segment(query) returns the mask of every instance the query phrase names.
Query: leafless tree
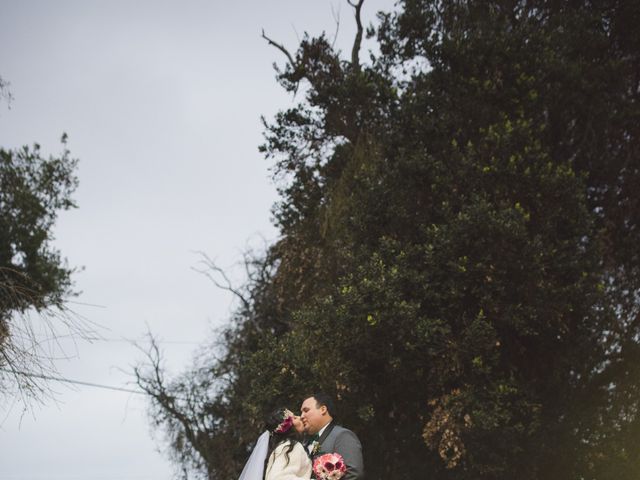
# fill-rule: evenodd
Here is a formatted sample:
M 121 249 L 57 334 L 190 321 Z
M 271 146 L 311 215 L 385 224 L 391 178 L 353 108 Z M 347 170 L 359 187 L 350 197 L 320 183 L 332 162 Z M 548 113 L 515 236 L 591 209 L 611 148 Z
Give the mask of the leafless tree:
M 26 286 L 28 282 L 17 284 L 6 279 L 24 274 L 12 270 L 10 275 L 5 275 L 10 268 L 0 267 L 0 296 L 3 300 L 3 304 L 24 305 L 32 305 L 27 309 L 5 310 L 0 313 L 0 394 L 5 400 L 18 399 L 25 410 L 35 403 L 43 403 L 56 397 L 49 380 L 57 374 L 56 362 L 71 357 L 68 345 L 68 339 L 75 350 L 78 340 L 96 339 L 95 325 L 76 313 L 63 302 L 56 302 L 52 305 L 44 304 L 38 295 Z
M 172 459 L 178 475 L 185 479 L 193 477 L 211 480 L 231 478 L 237 466 L 228 463 L 228 445 L 223 444 L 225 438 L 224 431 L 229 427 L 219 420 L 228 417 L 224 400 L 219 393 L 233 380 L 221 358 L 225 355 L 228 327 L 215 331 L 215 340 L 205 343 L 195 354 L 193 364 L 187 369 L 174 377 L 169 376 L 157 338 L 149 333 L 146 342 L 135 345 L 144 357 L 133 369 L 134 382 L 147 396 L 150 402 L 149 415 L 154 429 L 163 435 L 166 453 Z M 272 266 L 259 252 L 249 249 L 243 253 L 242 265 L 245 271 L 245 281 L 242 287 L 234 286 L 229 274 L 204 252 L 199 252 L 200 260 L 194 270 L 206 276 L 216 287 L 229 292 L 239 301 L 239 307 L 234 314 L 249 322 L 259 312 L 254 312 L 255 296 L 261 294 L 255 285 L 266 283 L 265 278 L 272 274 Z
M 354 10 L 354 15 L 357 27 L 357 31 L 352 48 L 351 57 L 351 67 L 356 71 L 360 70 L 359 52 L 361 48 L 363 33 L 363 26 L 361 16 L 361 12 L 364 0 L 358 0 L 356 3 L 351 0 L 347 0 L 347 2 Z M 266 40 L 268 44 L 280 50 L 286 57 L 291 67 L 294 71 L 302 67 L 299 62 L 288 50 L 284 45 L 268 37 L 263 28 L 262 33 L 262 38 Z M 340 23 L 339 16 L 332 10 L 333 15 L 336 23 L 336 31 L 332 45 L 335 43 Z

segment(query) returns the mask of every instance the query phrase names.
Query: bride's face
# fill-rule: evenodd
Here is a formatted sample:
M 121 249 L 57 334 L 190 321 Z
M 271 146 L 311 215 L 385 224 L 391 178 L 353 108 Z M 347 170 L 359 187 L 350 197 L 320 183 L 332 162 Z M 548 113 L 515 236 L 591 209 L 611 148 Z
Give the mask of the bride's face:
M 304 431 L 304 425 L 300 416 L 294 415 L 291 411 L 287 410 L 287 414 L 290 414 L 293 418 L 293 428 L 301 435 Z
M 304 433 L 304 425 L 302 421 L 300 416 L 294 416 L 293 419 L 293 428 L 300 434 Z

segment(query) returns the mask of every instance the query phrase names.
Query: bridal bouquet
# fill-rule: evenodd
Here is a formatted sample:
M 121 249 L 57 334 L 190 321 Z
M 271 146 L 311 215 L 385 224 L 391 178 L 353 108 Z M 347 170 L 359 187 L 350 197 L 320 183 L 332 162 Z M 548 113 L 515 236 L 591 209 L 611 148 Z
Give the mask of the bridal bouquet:
M 336 453 L 330 453 L 319 456 L 315 459 L 313 465 L 313 471 L 318 480 L 339 480 L 345 473 L 347 469 L 342 456 Z

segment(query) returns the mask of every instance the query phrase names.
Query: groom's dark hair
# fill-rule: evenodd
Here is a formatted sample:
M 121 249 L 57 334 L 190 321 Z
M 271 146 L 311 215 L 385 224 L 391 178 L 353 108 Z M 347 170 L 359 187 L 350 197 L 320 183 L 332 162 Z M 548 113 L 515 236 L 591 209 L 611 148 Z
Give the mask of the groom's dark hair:
M 322 392 L 316 392 L 309 396 L 315 398 L 317 407 L 325 406 L 329 414 L 335 419 L 336 413 L 334 403 L 332 397 Z

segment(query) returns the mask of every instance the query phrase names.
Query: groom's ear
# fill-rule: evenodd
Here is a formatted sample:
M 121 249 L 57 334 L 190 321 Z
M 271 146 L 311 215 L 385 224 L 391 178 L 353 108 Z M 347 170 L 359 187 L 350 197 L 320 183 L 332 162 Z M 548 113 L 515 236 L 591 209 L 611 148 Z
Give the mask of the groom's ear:
M 323 405 L 320 407 L 321 415 L 323 415 L 327 414 L 328 410 L 326 405 Z

